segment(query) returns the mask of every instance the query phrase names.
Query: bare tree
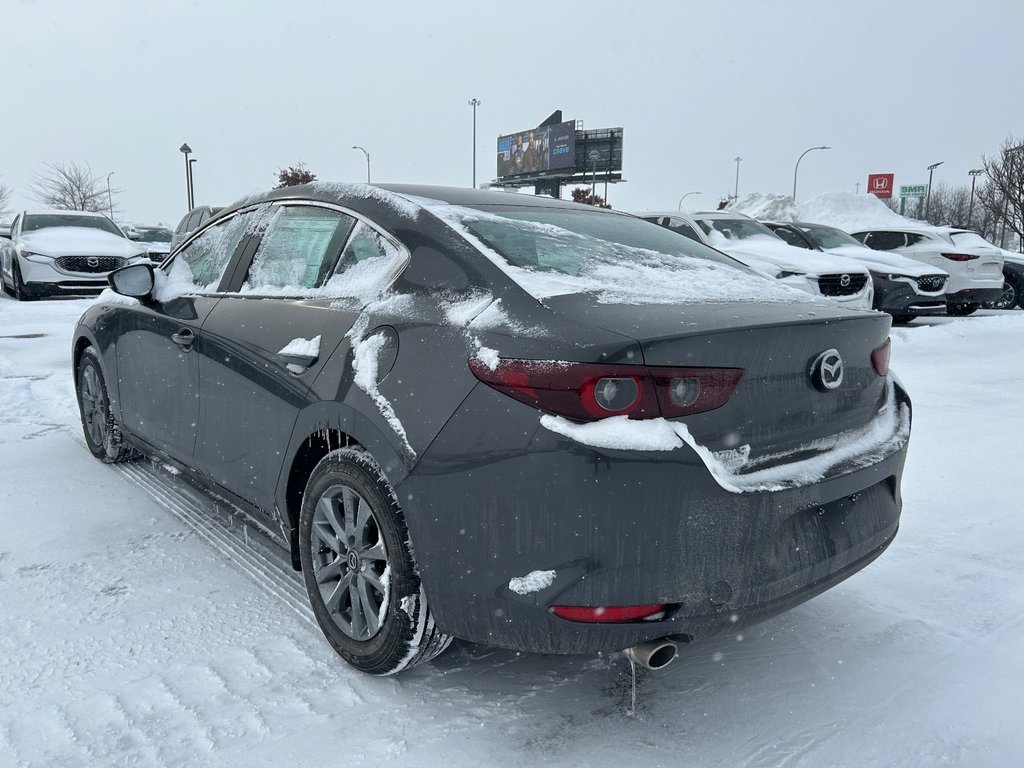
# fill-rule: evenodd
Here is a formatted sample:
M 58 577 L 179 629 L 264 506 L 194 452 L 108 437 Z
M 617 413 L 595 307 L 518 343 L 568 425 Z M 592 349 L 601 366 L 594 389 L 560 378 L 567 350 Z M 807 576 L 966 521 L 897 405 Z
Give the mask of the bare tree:
M 47 165 L 47 171 L 35 176 L 30 186 L 30 192 L 34 198 L 44 205 L 56 209 L 107 213 L 112 216 L 117 207 L 110 210 L 110 203 L 114 196 L 120 192 L 118 188 L 109 189 L 104 177 L 94 175 L 88 164 L 72 163 L 67 164 L 53 163 Z
M 4 184 L 0 184 L 0 216 L 6 215 L 9 211 L 8 207 L 12 194 L 10 188 Z
M 581 187 L 576 187 L 571 192 L 573 201 L 598 207 L 610 209 L 612 206 L 606 202 L 602 196 L 592 193 L 591 190 Z
M 977 194 L 977 202 L 999 220 L 999 244 L 1002 245 L 1002 231 L 1007 228 L 1020 237 L 1024 237 L 1024 144 L 1018 139 L 1011 135 L 1002 143 L 999 153 L 991 157 L 986 156 L 982 158 L 986 182 Z

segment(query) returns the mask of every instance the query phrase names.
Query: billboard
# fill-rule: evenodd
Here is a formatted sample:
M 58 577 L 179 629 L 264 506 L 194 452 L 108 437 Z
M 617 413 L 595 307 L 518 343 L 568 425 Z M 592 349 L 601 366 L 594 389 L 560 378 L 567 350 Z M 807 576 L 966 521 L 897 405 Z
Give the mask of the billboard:
M 574 168 L 576 159 L 575 134 L 575 121 L 568 121 L 557 124 L 523 131 L 498 137 L 497 148 L 497 178 L 524 175 L 534 175 L 561 170 L 570 170 Z
M 879 198 L 891 198 L 893 194 L 893 188 L 894 174 L 891 173 L 887 174 L 869 174 L 867 185 L 867 192 L 874 195 Z

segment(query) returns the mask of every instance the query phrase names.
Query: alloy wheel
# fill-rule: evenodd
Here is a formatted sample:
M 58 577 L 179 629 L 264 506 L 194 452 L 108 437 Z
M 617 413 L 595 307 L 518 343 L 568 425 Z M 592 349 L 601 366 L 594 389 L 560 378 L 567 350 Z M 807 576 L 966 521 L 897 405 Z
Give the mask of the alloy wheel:
M 317 502 L 310 531 L 310 550 L 313 556 L 313 575 L 325 607 L 334 622 L 345 635 L 357 641 L 368 641 L 379 632 L 388 608 L 388 553 L 376 518 L 369 504 L 355 489 L 346 485 L 328 487 Z
M 97 447 L 104 447 L 108 421 L 108 404 L 105 392 L 95 368 L 91 365 L 86 365 L 82 372 L 82 379 L 80 392 L 84 425 L 91 441 Z

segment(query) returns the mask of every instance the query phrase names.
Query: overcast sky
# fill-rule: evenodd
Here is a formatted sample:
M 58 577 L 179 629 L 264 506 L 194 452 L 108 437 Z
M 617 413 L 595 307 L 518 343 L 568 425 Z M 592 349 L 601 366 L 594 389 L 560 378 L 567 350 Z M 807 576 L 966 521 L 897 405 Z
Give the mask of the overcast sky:
M 1009 133 L 1024 138 L 1024 3 L 1019 0 L 738 2 L 404 2 L 276 1 L 0 0 L 4 95 L 0 109 L 0 181 L 13 189 L 15 207 L 33 206 L 27 187 L 46 162 L 87 162 L 97 176 L 113 171 L 124 221 L 176 223 L 186 209 L 183 141 L 194 149 L 196 203 L 222 204 L 276 183 L 276 169 L 303 161 L 322 179 L 363 181 L 366 163 L 354 143 L 370 150 L 373 180 L 469 186 L 472 182 L 472 111 L 466 101 L 478 97 L 478 182 L 494 177 L 496 135 L 534 126 L 556 109 L 588 128 L 624 127 L 624 182 L 609 189 L 610 202 L 619 210 L 673 208 L 685 192 L 701 191 L 686 203 L 708 208 L 733 190 L 737 155 L 741 156 L 739 192 L 791 192 L 795 159 L 806 147 L 825 144 L 834 149 L 809 154 L 801 163 L 798 198 L 862 185 L 870 172 L 895 172 L 897 185 L 927 182 L 926 165 L 943 160 L 934 182 L 965 183 L 983 153 L 993 154 Z

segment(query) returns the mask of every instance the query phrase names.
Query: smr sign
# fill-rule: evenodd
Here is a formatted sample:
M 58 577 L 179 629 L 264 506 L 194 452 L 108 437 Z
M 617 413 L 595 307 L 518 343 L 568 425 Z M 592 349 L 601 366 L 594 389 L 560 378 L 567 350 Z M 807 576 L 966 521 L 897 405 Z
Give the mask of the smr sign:
M 867 191 L 879 198 L 891 198 L 893 193 L 893 188 L 894 174 L 890 173 L 888 174 L 869 174 L 867 184 Z

